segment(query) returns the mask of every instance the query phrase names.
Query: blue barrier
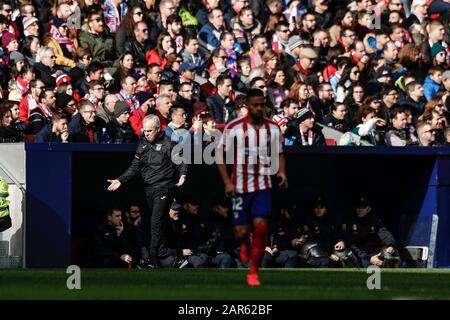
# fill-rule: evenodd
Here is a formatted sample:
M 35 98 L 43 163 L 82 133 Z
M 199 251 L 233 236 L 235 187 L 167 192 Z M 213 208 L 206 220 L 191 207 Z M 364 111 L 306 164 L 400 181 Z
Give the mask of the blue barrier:
M 353 213 L 353 202 L 356 196 L 364 194 L 372 200 L 373 206 L 401 245 L 429 245 L 432 216 L 436 214 L 439 218 L 436 247 L 433 264 L 434 268 L 450 266 L 450 152 L 449 148 L 319 147 L 303 148 L 285 148 L 289 186 L 288 194 L 276 193 L 276 197 L 292 197 L 297 200 L 300 212 L 304 214 L 308 209 L 308 200 L 312 195 L 323 194 L 328 200 L 330 213 L 337 220 L 344 220 Z M 70 264 L 85 264 L 81 248 L 85 248 L 88 235 L 99 220 L 108 204 L 121 205 L 132 201 L 146 206 L 142 185 L 137 178 L 114 193 L 106 192 L 106 179 L 118 177 L 128 167 L 133 157 L 137 145 L 67 144 L 26 144 L 27 190 L 27 267 L 65 267 Z M 216 166 L 194 165 L 189 168 L 189 178 L 184 189 L 197 194 L 206 202 L 224 191 Z

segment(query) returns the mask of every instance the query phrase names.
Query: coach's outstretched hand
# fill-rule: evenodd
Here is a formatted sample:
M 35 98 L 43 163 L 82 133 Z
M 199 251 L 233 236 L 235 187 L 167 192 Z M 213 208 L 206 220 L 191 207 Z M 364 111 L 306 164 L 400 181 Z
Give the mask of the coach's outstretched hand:
M 108 179 L 107 182 L 111 183 L 110 184 L 107 189 L 109 191 L 114 191 L 118 189 L 121 185 L 121 182 L 118 180 L 117 179 L 111 180 Z
M 176 185 L 177 187 L 181 187 L 184 183 L 185 181 L 186 175 L 182 175 L 179 179 L 178 183 Z

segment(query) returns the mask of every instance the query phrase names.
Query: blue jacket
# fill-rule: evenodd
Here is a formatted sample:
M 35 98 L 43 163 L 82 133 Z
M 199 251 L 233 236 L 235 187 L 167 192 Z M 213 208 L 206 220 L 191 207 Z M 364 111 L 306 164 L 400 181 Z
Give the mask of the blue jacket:
M 61 136 L 58 136 L 52 132 L 52 123 L 50 122 L 39 131 L 36 136 L 35 141 L 36 142 L 62 142 Z
M 202 46 L 206 48 L 209 52 L 220 46 L 220 39 L 221 31 L 216 29 L 209 21 L 208 23 L 203 26 L 200 30 L 198 36 Z
M 424 81 L 423 86 L 424 95 L 427 101 L 431 100 L 436 94 L 439 90 L 440 89 L 440 85 L 438 84 L 428 76 L 427 76 Z

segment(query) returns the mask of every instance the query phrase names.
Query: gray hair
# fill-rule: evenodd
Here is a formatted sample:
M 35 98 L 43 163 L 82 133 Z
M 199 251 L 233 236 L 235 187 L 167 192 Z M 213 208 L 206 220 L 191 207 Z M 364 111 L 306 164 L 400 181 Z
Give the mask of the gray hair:
M 154 115 L 147 115 L 143 120 L 143 125 L 144 125 L 149 122 L 152 122 L 153 126 L 153 128 L 158 129 L 161 127 L 161 124 L 158 116 Z
M 170 101 L 171 99 L 171 98 L 168 94 L 164 93 L 162 94 L 160 94 L 156 100 L 156 107 L 158 107 L 162 104 L 163 100 L 163 99 L 168 98 Z
M 106 96 L 104 100 L 105 103 L 111 102 L 111 100 L 119 101 L 118 100 L 120 99 L 114 94 L 110 94 L 106 95 Z
M 94 106 L 91 102 L 87 101 L 84 102 L 83 101 L 79 107 L 79 112 L 81 113 L 85 111 L 88 106 L 94 107 Z
M 53 48 L 48 46 L 43 46 L 45 47 L 41 47 L 38 52 L 36 58 L 36 62 L 42 62 L 42 60 L 44 56 L 47 51 L 52 51 L 54 54 L 54 50 Z

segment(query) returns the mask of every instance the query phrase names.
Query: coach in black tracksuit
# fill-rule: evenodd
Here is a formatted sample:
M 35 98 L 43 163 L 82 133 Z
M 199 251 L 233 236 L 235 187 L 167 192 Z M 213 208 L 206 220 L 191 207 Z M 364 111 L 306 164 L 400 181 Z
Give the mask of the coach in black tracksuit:
M 151 221 L 150 266 L 156 268 L 158 258 L 163 258 L 172 252 L 167 247 L 166 229 L 169 222 L 169 217 L 168 212 L 173 199 L 172 192 L 175 186 L 180 186 L 184 183 L 187 171 L 187 166 L 183 163 L 178 165 L 173 162 L 171 156 L 173 148 L 176 144 L 160 130 L 161 125 L 158 117 L 154 115 L 148 115 L 143 122 L 143 126 L 145 138 L 139 145 L 136 152 L 135 157 L 131 165 L 125 173 L 115 180 L 107 180 L 111 183 L 107 190 L 111 191 L 115 191 L 124 183 L 129 181 L 140 172 L 145 185 L 146 194 L 149 207 L 152 212 Z

